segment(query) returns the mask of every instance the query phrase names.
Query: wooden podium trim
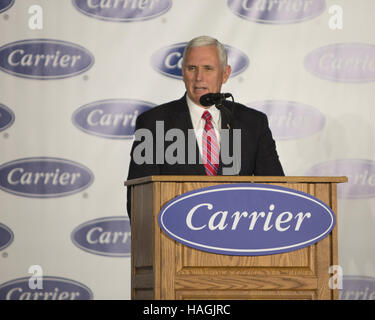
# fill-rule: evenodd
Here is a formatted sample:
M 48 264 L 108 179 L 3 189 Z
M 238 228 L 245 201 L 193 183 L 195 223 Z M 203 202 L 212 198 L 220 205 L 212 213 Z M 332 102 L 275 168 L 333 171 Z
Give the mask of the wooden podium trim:
M 336 177 L 328 176 L 201 176 L 197 175 L 187 176 L 176 176 L 154 175 L 156 176 L 151 176 L 125 181 L 124 185 L 127 186 L 135 185 L 153 182 L 214 182 L 218 183 L 223 182 L 230 182 L 234 183 L 238 182 L 259 183 L 268 183 L 266 182 L 274 183 L 278 182 L 283 183 L 340 183 L 348 182 L 348 178 L 345 176 Z

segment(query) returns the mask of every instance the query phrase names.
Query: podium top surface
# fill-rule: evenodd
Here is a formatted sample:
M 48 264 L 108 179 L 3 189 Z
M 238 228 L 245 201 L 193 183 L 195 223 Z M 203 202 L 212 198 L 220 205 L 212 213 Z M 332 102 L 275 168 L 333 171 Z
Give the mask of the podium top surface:
M 218 182 L 249 183 L 341 183 L 348 182 L 348 178 L 345 176 L 213 176 L 191 175 L 156 175 L 154 176 L 149 176 L 125 181 L 124 185 L 126 186 L 142 184 L 154 182 Z

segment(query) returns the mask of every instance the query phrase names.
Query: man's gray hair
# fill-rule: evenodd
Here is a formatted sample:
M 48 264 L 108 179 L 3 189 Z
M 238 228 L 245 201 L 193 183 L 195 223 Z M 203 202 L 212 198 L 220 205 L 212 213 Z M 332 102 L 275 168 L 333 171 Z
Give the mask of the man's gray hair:
M 222 44 L 216 39 L 209 36 L 199 36 L 189 41 L 184 50 L 183 57 L 183 64 L 184 64 L 186 56 L 189 50 L 194 47 L 198 47 L 211 45 L 215 45 L 218 50 L 219 59 L 222 67 L 224 68 L 228 65 L 227 52 L 225 46 Z

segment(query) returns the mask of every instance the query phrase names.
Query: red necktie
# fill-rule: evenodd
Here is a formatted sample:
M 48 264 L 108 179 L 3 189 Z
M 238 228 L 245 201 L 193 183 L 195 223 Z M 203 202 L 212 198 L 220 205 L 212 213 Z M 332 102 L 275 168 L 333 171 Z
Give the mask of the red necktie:
M 219 164 L 219 147 L 217 138 L 215 132 L 214 128 L 211 121 L 212 117 L 209 111 L 205 111 L 201 117 L 206 121 L 203 132 L 202 139 L 202 145 L 203 161 L 207 175 L 217 175 Z

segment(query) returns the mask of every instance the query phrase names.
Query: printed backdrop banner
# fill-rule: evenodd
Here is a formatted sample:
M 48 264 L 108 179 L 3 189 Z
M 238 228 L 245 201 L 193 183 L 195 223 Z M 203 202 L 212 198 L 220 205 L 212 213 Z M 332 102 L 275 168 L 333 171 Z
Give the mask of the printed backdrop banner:
M 161 103 L 180 98 L 185 91 L 181 76 L 182 51 L 187 41 L 199 35 L 210 35 L 220 40 L 227 48 L 233 72 L 223 91 L 232 93 L 236 101 L 267 113 L 286 175 L 349 176 L 349 183 L 339 187 L 339 263 L 344 276 L 341 299 L 375 299 L 375 135 L 374 120 L 375 64 L 374 1 L 326 0 L 137 0 L 121 1 L 99 0 L 0 0 L 0 299 L 130 299 L 130 228 L 126 210 L 126 190 L 122 184 L 126 180 L 136 117 Z M 38 287 L 42 278 L 43 289 Z

